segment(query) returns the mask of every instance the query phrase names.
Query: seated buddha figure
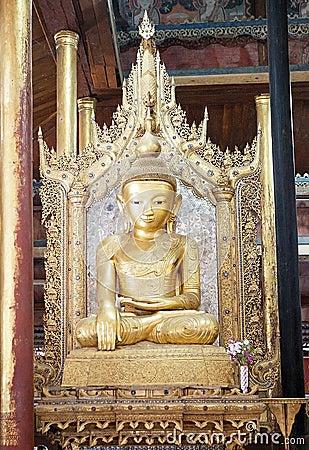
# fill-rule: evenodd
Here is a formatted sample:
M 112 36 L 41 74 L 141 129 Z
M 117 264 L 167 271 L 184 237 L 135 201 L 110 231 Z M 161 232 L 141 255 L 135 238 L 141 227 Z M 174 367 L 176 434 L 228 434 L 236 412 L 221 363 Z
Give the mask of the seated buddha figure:
M 95 347 L 104 351 L 114 350 L 116 346 L 134 344 L 141 341 L 149 341 L 161 344 L 212 344 L 217 338 L 219 329 L 217 319 L 212 315 L 198 310 L 200 303 L 200 286 L 198 249 L 194 240 L 175 232 L 173 224 L 181 202 L 181 195 L 177 193 L 176 181 L 159 155 L 160 151 L 160 143 L 156 137 L 146 131 L 137 149 L 138 156 L 124 177 L 120 194 L 116 197 L 125 223 L 125 233 L 108 236 L 98 245 L 96 259 L 97 278 L 96 289 L 98 312 L 83 319 L 77 324 L 76 337 L 82 347 Z M 120 307 L 115 306 L 117 295 L 120 301 Z

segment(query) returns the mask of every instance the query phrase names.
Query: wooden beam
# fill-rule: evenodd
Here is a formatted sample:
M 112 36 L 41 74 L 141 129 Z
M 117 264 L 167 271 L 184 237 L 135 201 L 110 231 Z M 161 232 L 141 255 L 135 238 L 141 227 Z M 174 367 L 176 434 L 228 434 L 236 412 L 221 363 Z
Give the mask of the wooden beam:
M 55 64 L 56 64 L 56 55 L 54 42 L 50 34 L 46 25 L 45 20 L 43 15 L 39 4 L 39 0 L 33 0 L 33 7 L 42 31 L 44 36 L 50 52 Z
M 234 85 L 238 84 L 244 84 L 269 83 L 269 77 L 268 72 L 261 72 L 259 73 L 245 73 L 204 75 L 186 76 L 175 76 L 174 78 L 176 86 L 185 86 L 218 85 L 226 85 L 230 84 Z M 309 71 L 291 71 L 290 74 L 292 82 L 309 82 Z

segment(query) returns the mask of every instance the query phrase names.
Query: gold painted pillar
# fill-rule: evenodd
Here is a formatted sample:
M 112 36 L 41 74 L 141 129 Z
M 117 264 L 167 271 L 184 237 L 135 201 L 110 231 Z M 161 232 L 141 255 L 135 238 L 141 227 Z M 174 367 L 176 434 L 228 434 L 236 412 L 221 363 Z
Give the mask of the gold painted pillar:
M 57 59 L 57 155 L 58 157 L 64 154 L 68 156 L 71 155 L 76 156 L 77 152 L 77 49 L 79 37 L 75 32 L 65 30 L 57 32 L 54 37 L 56 45 Z
M 93 121 L 95 118 L 95 110 L 97 101 L 95 98 L 87 97 L 77 99 L 79 118 L 79 152 L 81 152 L 89 143 L 93 142 Z
M 265 337 L 266 347 L 269 357 L 274 357 L 276 352 L 279 353 L 279 330 L 278 303 L 277 262 L 276 239 L 275 214 L 274 180 L 273 167 L 270 106 L 270 98 L 269 94 L 262 94 L 256 97 L 257 125 L 262 129 L 261 146 L 261 182 L 262 186 L 261 195 L 261 230 L 262 274 L 264 298 L 265 332 Z M 273 316 L 273 311 L 276 311 L 276 317 Z
M 0 371 L 1 377 L 0 400 L 0 449 L 34 450 L 33 436 L 34 432 L 33 421 L 33 319 L 32 224 L 32 127 L 31 44 L 32 4 L 31 0 L 1 0 L 0 5 L 1 26 L 0 33 L 0 54 L 4 56 L 0 60 L 0 236 Z
M 221 328 L 219 335 L 220 341 L 220 345 L 225 346 L 229 338 L 233 336 L 240 339 L 238 317 L 240 316 L 237 293 L 237 280 L 236 267 L 238 266 L 235 251 L 235 246 L 231 245 L 231 241 L 235 239 L 236 234 L 234 222 L 232 218 L 236 211 L 234 189 L 227 185 L 222 185 L 212 191 L 216 200 L 217 243 L 218 241 L 217 258 L 217 267 L 219 283 L 219 321 Z M 228 309 L 222 306 L 226 304 L 224 297 L 228 295 L 231 299 L 232 308 Z
M 67 310 L 66 314 L 67 318 L 67 354 L 76 346 L 75 337 L 75 328 L 80 319 L 86 317 L 85 295 L 87 282 L 87 269 L 86 226 L 86 214 L 85 205 L 88 199 L 89 195 L 86 188 L 80 181 L 76 181 L 68 194 L 68 205 L 69 209 L 68 222 L 68 239 L 69 261 L 73 262 L 68 272 L 68 292 Z

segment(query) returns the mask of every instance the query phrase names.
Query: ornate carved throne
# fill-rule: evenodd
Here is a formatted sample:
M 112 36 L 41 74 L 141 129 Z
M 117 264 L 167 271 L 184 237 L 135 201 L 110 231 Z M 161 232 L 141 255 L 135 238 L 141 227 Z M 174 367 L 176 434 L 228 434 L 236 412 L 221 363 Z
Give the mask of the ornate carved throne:
M 262 425 L 269 426 L 264 399 L 278 395 L 280 389 L 276 268 L 271 165 L 269 153 L 268 99 L 262 96 L 257 100 L 258 118 L 261 126 L 253 143 L 243 150 L 223 151 L 207 137 L 207 109 L 201 125 L 187 123 L 185 113 L 176 102 L 174 85 L 161 61 L 153 39 L 154 29 L 146 16 L 140 28 L 142 39 L 137 61 L 123 87 L 122 105 L 114 113 L 112 126 L 100 128 L 94 120 L 91 99 L 80 101 L 80 108 L 87 103 L 88 112 L 80 118 L 80 140 L 88 145 L 78 153 L 69 149 L 63 153 L 48 148 L 40 131 L 39 138 L 41 156 L 43 220 L 47 230 L 45 303 L 45 346 L 41 355 L 37 355 L 35 368 L 38 399 L 36 409 L 38 430 L 48 434 L 64 448 L 135 444 L 168 444 L 168 433 L 204 433 L 209 436 L 214 430 L 228 437 L 235 431 L 230 447 L 242 444 L 237 439 L 237 432 L 247 434 Z M 196 346 L 186 346 L 187 358 L 180 346 L 167 346 L 159 350 L 153 345 L 136 345 L 110 353 L 78 348 L 74 333 L 77 322 L 95 309 L 94 256 L 97 244 L 121 225 L 114 199 L 122 179 L 135 157 L 135 148 L 145 131 L 144 124 L 147 108 L 151 108 L 155 121 L 155 133 L 162 146 L 162 156 L 177 180 L 184 199 L 184 205 L 177 224 L 178 230 L 191 234 L 198 243 L 201 255 L 202 308 L 217 315 L 220 325 L 219 343 L 209 348 L 196 350 Z M 240 392 L 237 369 L 234 374 L 223 348 L 231 337 L 240 339 L 247 338 L 255 348 L 256 362 L 250 367 L 249 394 Z

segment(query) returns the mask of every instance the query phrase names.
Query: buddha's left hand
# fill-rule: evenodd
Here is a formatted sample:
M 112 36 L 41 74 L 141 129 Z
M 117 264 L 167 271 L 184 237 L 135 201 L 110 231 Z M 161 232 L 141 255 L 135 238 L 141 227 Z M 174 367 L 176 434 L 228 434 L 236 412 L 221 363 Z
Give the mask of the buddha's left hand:
M 143 300 L 136 300 L 128 298 L 121 301 L 121 306 L 125 306 L 129 305 L 141 310 L 154 311 L 166 310 L 177 309 L 184 309 L 183 304 L 180 296 L 176 296 L 168 298 L 159 298 Z

